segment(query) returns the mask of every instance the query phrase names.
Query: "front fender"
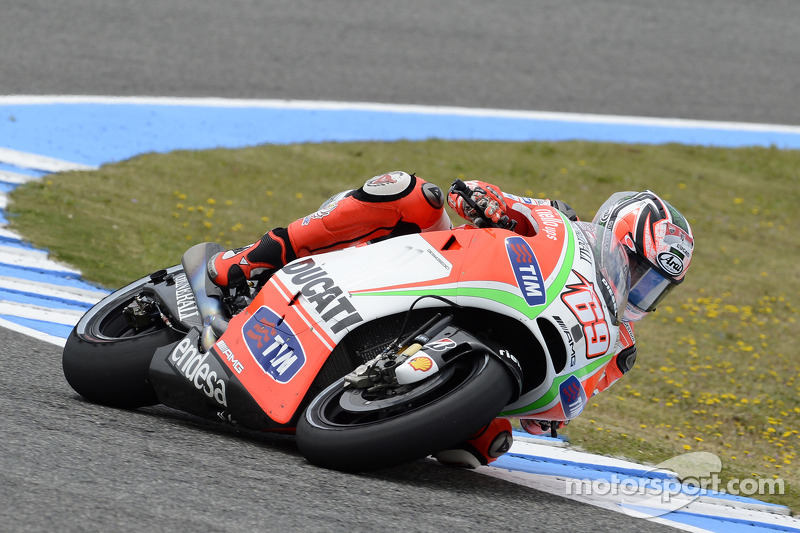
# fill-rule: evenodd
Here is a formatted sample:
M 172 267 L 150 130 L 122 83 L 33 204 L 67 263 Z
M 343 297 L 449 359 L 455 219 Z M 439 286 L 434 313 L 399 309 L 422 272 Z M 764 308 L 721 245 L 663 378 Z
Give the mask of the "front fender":
M 507 369 L 513 378 L 515 386 L 515 391 L 511 401 L 515 401 L 522 392 L 523 372 L 520 362 L 508 349 L 493 341 L 480 339 L 467 330 L 454 325 L 450 325 L 436 335 L 403 363 L 397 370 L 398 378 L 405 375 L 412 376 L 417 375 L 421 378 L 426 377 L 440 370 L 457 359 L 465 355 L 476 352 L 487 353 L 502 363 Z M 420 359 L 428 357 L 434 364 L 427 365 Z

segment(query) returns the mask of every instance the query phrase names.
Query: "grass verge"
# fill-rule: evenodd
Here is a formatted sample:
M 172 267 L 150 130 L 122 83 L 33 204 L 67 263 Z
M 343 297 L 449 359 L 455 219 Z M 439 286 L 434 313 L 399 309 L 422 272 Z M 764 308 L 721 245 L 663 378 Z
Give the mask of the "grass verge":
M 656 464 L 690 450 L 716 453 L 724 463 L 723 478 L 783 478 L 786 494 L 759 498 L 800 509 L 800 477 L 797 454 L 800 443 L 800 367 L 798 323 L 800 316 L 800 238 L 796 235 L 800 222 L 800 152 L 761 148 L 721 149 L 677 145 L 647 146 L 577 142 L 557 143 L 426 142 L 297 145 L 145 155 L 91 172 L 68 172 L 16 189 L 7 212 L 12 228 L 56 257 L 81 269 L 87 278 L 112 289 L 161 267 L 177 263 L 183 251 L 194 243 L 211 239 L 233 247 L 254 241 L 267 230 L 314 211 L 320 203 L 338 191 L 359 186 L 366 178 L 384 171 L 400 169 L 415 173 L 446 188 L 455 177 L 484 179 L 520 195 L 563 199 L 574 206 L 582 218 L 590 218 L 603 200 L 614 191 L 652 189 L 674 204 L 692 223 L 696 241 L 695 259 L 683 286 L 636 330 L 640 359 L 632 372 L 612 388 L 591 400 L 586 412 L 563 431 L 573 442 L 590 451 Z

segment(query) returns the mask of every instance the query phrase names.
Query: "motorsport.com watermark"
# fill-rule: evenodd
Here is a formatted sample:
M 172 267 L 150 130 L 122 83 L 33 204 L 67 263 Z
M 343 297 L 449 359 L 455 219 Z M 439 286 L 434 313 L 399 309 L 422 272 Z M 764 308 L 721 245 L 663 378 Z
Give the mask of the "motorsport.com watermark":
M 639 495 L 653 496 L 660 494 L 665 502 L 678 495 L 693 497 L 700 496 L 706 491 L 739 496 L 772 495 L 785 495 L 784 479 L 750 478 L 741 479 L 736 478 L 723 482 L 716 473 L 704 478 L 696 478 L 690 477 L 679 480 L 675 478 L 641 478 L 624 476 L 614 473 L 607 479 L 566 479 L 566 495 L 634 496 Z
M 643 514 L 650 516 L 657 516 L 680 508 L 707 494 L 713 495 L 720 494 L 745 497 L 771 495 L 784 495 L 786 490 L 785 481 L 780 478 L 734 478 L 724 481 L 718 475 L 722 469 L 722 461 L 717 455 L 707 452 L 693 452 L 674 457 L 639 475 L 629 475 L 614 473 L 609 478 L 587 479 L 567 479 L 565 489 L 566 495 L 613 497 L 618 498 L 624 503 L 654 506 Z M 630 510 L 635 514 L 642 514 L 641 511 Z

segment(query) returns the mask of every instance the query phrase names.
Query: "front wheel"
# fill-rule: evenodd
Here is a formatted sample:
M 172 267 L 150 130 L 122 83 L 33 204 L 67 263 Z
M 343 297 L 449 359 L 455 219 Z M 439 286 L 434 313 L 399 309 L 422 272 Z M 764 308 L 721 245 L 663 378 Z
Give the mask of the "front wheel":
M 148 276 L 109 295 L 87 312 L 80 320 L 67 339 L 62 355 L 62 368 L 67 381 L 74 390 L 88 400 L 112 406 L 130 408 L 156 404 L 158 400 L 149 380 L 149 368 L 152 356 L 157 348 L 177 341 L 185 334 L 154 319 L 150 325 L 136 328 L 132 327 L 124 315 L 124 310 L 151 280 Z M 174 273 L 178 267 L 173 267 L 169 273 Z
M 344 471 L 365 471 L 394 466 L 427 456 L 467 440 L 495 417 L 509 401 L 514 391 L 513 379 L 503 364 L 488 354 L 474 353 L 460 357 L 434 376 L 412 387 L 394 389 L 380 394 L 370 393 L 365 389 L 345 389 L 341 379 L 321 392 L 310 404 L 297 426 L 297 442 L 300 452 L 311 462 L 319 466 Z

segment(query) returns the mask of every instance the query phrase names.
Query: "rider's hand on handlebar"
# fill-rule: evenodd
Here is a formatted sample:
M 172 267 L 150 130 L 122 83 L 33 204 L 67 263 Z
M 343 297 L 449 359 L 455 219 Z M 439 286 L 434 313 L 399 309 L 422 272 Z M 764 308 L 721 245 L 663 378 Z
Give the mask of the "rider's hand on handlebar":
M 465 201 L 463 195 L 452 189 L 448 195 L 448 203 L 459 215 L 480 227 L 485 226 L 489 222 L 493 225 L 500 225 L 502 220 L 507 222 L 506 212 L 507 206 L 500 191 L 496 186 L 489 184 L 478 185 L 472 182 L 466 185 L 473 185 L 466 194 L 471 201 Z

